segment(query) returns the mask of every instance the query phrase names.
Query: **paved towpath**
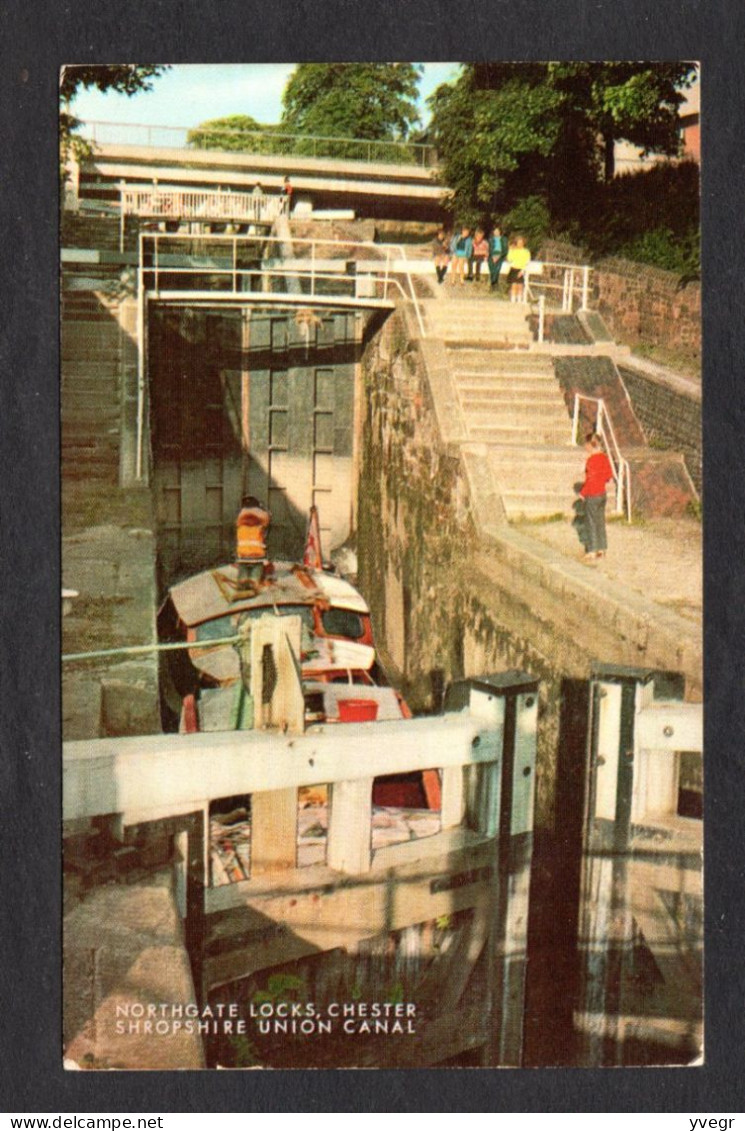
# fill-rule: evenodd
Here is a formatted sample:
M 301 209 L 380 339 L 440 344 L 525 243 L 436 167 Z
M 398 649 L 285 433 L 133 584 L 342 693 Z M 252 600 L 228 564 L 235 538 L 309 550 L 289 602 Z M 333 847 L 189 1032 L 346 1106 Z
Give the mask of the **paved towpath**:
M 700 624 L 702 619 L 702 524 L 694 519 L 661 518 L 631 525 L 621 521 L 608 522 L 608 555 L 603 559 L 585 567 L 600 586 L 606 578 L 622 584 L 654 603 L 676 612 L 683 617 Z M 519 529 L 555 550 L 559 556 L 582 560 L 583 552 L 575 531 L 569 521 L 520 524 Z

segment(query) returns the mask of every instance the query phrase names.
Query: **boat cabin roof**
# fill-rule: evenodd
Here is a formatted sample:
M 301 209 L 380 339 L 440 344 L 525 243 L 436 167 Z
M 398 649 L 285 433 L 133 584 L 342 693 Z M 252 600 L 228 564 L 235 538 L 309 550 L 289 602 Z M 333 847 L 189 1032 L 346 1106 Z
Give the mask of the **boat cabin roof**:
M 246 596 L 242 593 L 236 566 L 231 564 L 202 572 L 172 587 L 169 593 L 181 621 L 189 628 L 228 615 L 248 610 L 265 608 L 271 609 L 279 605 L 314 605 L 320 603 L 365 614 L 369 612 L 368 606 L 357 590 L 349 583 L 335 575 L 289 562 L 273 562 L 271 571 L 258 585 L 258 591 Z

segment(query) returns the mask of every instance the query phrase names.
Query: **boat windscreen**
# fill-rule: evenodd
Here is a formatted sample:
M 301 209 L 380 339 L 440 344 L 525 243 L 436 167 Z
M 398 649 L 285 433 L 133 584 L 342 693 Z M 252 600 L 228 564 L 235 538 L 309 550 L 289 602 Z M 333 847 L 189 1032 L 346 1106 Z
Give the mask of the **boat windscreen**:
M 363 619 L 358 613 L 345 609 L 332 607 L 322 612 L 321 619 L 324 631 L 330 636 L 338 636 L 353 640 L 361 639 L 365 633 L 365 625 Z
M 234 614 L 230 614 L 203 623 L 196 626 L 195 630 L 196 641 L 207 641 L 218 640 L 235 635 L 238 617 Z

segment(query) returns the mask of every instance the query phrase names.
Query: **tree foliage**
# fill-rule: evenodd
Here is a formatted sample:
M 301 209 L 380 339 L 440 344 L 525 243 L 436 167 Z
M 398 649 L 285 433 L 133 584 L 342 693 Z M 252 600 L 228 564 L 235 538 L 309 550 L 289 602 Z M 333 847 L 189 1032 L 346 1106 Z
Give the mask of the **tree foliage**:
M 454 84 L 439 87 L 430 100 L 432 112 L 431 134 L 441 156 L 445 179 L 453 190 L 454 206 L 459 210 L 502 211 L 529 194 L 544 198 L 553 218 L 565 219 L 586 207 L 598 182 L 613 176 L 613 145 L 623 138 L 649 152 L 677 153 L 679 141 L 678 109 L 683 97 L 679 91 L 693 80 L 695 66 L 685 63 L 641 63 L 567 62 L 563 63 L 506 63 L 466 64 Z
M 112 90 L 130 96 L 140 91 L 152 89 L 152 80 L 169 68 L 163 65 L 126 65 L 70 65 L 62 68 L 60 86 L 60 98 L 63 103 L 71 101 L 80 89 L 96 88 L 103 93 Z
M 416 102 L 420 72 L 418 65 L 406 63 L 306 63 L 298 65 L 290 77 L 283 93 L 282 127 L 289 132 L 323 136 L 374 140 L 406 140 L 419 120 Z
M 67 65 L 62 68 L 60 79 L 60 145 L 61 163 L 63 167 L 72 152 L 80 154 L 86 150 L 86 144 L 82 139 L 74 137 L 74 131 L 80 123 L 71 111 L 70 104 L 80 90 L 94 88 L 102 92 L 113 91 L 131 96 L 137 92 L 151 90 L 153 79 L 169 69 L 168 65 L 136 65 L 132 64 L 112 65 Z
M 206 120 L 187 133 L 187 143 L 191 148 L 237 151 L 251 150 L 257 152 L 256 145 L 261 141 L 256 137 L 264 129 L 254 118 L 246 114 L 240 114 L 222 118 Z

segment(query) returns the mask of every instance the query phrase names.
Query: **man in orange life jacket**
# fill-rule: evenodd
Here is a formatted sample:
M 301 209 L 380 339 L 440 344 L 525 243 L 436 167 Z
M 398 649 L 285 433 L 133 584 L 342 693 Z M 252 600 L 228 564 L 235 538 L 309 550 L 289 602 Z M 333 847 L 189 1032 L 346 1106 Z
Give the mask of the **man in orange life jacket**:
M 270 512 L 252 495 L 247 495 L 242 498 L 240 511 L 236 523 L 236 559 L 240 575 L 251 576 L 252 572 L 251 567 L 263 563 L 266 559 L 266 532 L 271 520 Z

